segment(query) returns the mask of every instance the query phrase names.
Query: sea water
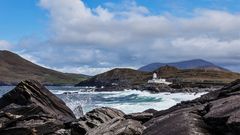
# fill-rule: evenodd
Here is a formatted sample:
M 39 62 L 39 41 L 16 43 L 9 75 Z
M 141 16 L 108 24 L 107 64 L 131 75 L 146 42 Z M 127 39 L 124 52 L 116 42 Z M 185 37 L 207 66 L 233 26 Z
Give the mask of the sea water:
M 81 105 L 85 114 L 87 112 L 95 108 L 102 107 L 110 107 L 114 108 L 119 109 L 126 113 L 130 113 L 141 112 L 145 110 L 150 109 L 161 110 L 169 108 L 174 105 L 183 101 L 192 100 L 206 93 L 166 93 L 168 92 L 153 94 L 146 91 L 131 90 L 127 90 L 114 92 L 90 92 L 85 89 L 79 87 L 67 86 L 48 86 L 47 88 L 53 93 L 64 101 L 69 108 L 73 110 L 78 106 Z M 0 86 L 0 97 L 15 87 L 12 86 Z

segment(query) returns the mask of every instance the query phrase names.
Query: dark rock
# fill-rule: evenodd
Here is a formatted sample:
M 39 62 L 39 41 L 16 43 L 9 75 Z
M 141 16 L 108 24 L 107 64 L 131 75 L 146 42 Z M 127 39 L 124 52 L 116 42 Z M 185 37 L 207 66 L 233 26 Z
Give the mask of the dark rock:
M 174 135 L 172 134 L 184 135 L 236 135 L 240 134 L 240 103 L 239 105 L 240 99 L 240 80 L 237 80 L 232 83 L 217 91 L 211 92 L 197 99 L 191 101 L 183 102 L 166 110 L 155 112 L 153 118 L 144 124 L 147 128 L 144 131 L 143 135 Z
M 156 111 L 158 110 L 153 109 L 148 109 L 143 112 L 147 113 L 151 113 L 153 114 L 159 111 Z
M 10 132 L 15 131 L 17 134 L 19 131 L 19 129 L 21 129 L 20 132 L 25 131 L 23 132 L 28 131 L 26 132 L 30 131 L 36 134 L 47 134 L 55 132 L 55 131 L 60 129 L 63 128 L 63 124 L 61 121 L 57 120 L 54 118 L 47 116 L 38 116 L 40 115 L 33 116 L 33 115 L 31 116 L 21 117 L 7 122 L 0 130 L 0 134 L 8 134 L 8 130 Z
M 27 81 L 25 81 L 20 83 L 11 91 L 4 95 L 3 96 L 0 100 L 0 110 L 4 110 L 5 112 L 9 112 L 14 114 L 27 116 L 30 115 L 43 114 L 47 114 L 51 115 L 64 122 L 68 122 L 73 120 L 76 118 L 75 117 L 72 111 L 66 106 L 64 102 L 53 94 L 38 82 L 31 80 Z
M 102 124 L 107 122 L 115 118 L 119 118 L 117 117 L 123 118 L 125 114 L 121 111 L 116 109 L 104 107 L 100 108 L 98 108 L 91 111 L 87 113 L 86 114 L 84 117 L 80 118 L 78 122 L 73 122 L 71 128 L 72 126 L 72 131 L 71 131 L 73 135 L 81 134 L 85 134 L 86 133 L 90 130 L 97 127 L 101 126 Z
M 0 100 L 0 135 L 33 135 L 56 134 L 60 134 L 60 130 L 65 128 L 65 124 L 70 122 L 76 120 L 72 112 L 65 104 L 65 103 L 54 95 L 43 86 L 37 82 L 32 80 L 22 82 L 16 86 L 13 90 L 4 95 Z
M 174 92 L 174 89 L 173 89 L 167 85 L 165 84 L 144 84 L 140 86 L 139 89 L 140 90 L 146 90 L 153 93 L 166 92 Z
M 203 118 L 195 112 L 194 113 L 194 108 L 186 108 L 188 109 L 179 110 L 175 112 L 171 113 L 151 119 L 151 120 L 144 124 L 147 128 L 144 132 L 144 135 L 176 135 L 174 134 L 181 135 L 206 135 L 210 134 L 208 130 L 207 129 L 207 124 L 205 124 Z
M 142 126 L 140 122 L 132 120 L 120 118 L 119 117 L 111 120 L 94 129 L 89 131 L 87 134 L 88 135 L 141 135 L 145 127 L 143 125 Z
M 139 122 L 144 123 L 151 119 L 153 117 L 153 113 L 141 112 L 143 113 L 134 113 L 123 116 L 125 117 L 123 118 L 130 119 L 138 121 L 141 121 Z

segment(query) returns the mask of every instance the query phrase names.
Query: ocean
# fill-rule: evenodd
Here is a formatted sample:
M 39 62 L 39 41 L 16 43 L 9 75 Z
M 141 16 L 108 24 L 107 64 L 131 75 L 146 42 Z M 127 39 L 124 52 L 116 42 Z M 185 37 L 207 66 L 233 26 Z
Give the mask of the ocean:
M 148 109 L 153 109 L 160 110 L 167 109 L 174 105 L 183 101 L 192 100 L 206 93 L 167 93 L 167 92 L 155 94 L 150 93 L 146 91 L 130 90 L 126 90 L 119 92 L 120 91 L 114 92 L 90 92 L 87 90 L 80 87 L 66 86 L 47 86 L 48 89 L 53 93 L 63 100 L 70 109 L 74 110 L 77 106 L 81 105 L 85 114 L 87 112 L 95 108 L 102 107 L 110 107 L 114 108 L 119 109 L 126 113 L 130 113 L 141 112 Z M 13 89 L 13 86 L 0 86 L 0 98 L 4 94 Z

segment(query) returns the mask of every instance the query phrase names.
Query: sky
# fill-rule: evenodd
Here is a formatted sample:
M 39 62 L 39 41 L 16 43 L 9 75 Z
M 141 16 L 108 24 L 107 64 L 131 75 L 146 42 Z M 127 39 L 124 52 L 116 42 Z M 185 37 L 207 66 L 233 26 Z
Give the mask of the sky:
M 238 0 L 20 0 L 0 0 L 0 49 L 12 51 L 37 64 L 64 72 L 79 73 L 94 75 L 116 67 L 138 68 L 144 65 L 154 62 L 174 62 L 183 60 L 198 59 L 204 59 L 212 62 L 234 71 L 240 71 L 240 1 Z

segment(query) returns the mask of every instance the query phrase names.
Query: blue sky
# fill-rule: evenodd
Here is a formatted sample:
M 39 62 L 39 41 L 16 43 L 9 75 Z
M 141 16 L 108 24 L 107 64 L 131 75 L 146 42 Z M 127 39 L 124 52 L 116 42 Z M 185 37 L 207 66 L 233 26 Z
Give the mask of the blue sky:
M 13 42 L 18 42 L 22 38 L 33 35 L 39 36 L 43 36 L 47 29 L 46 28 L 48 24 L 48 16 L 46 11 L 39 7 L 39 0 L 1 0 L 0 9 L 0 35 L 2 39 L 9 40 Z M 229 12 L 236 13 L 240 12 L 240 0 L 137 0 L 136 2 L 140 5 L 147 7 L 151 12 L 151 14 L 163 14 L 170 13 L 177 16 L 189 17 L 195 9 L 205 9 L 224 10 Z M 108 3 L 114 3 L 121 4 L 125 0 L 83 0 L 87 6 L 91 8 L 95 8 L 100 5 L 104 6 Z
M 239 24 L 240 20 L 240 0 L 81 0 L 0 0 L 0 49 L 5 49 L 13 51 L 32 61 L 42 65 L 66 72 L 78 72 L 90 74 L 95 74 L 116 67 L 131 67 L 136 68 L 150 62 L 170 62 L 189 59 L 200 58 L 209 60 L 236 71 L 240 70 L 238 60 L 240 57 L 235 51 L 240 44 Z M 61 54 L 66 56 L 60 63 Z M 216 50 L 221 52 L 212 53 Z M 198 53 L 194 53 L 197 49 Z

